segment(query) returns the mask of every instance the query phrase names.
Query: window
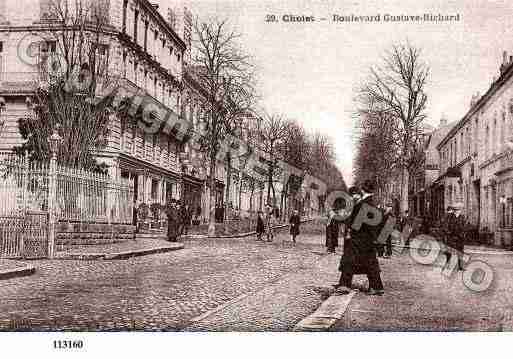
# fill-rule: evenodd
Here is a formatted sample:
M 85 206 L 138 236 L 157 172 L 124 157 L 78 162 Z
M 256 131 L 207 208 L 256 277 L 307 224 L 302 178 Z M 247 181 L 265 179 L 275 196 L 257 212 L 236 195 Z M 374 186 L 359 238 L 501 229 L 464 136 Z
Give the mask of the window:
M 144 50 L 147 51 L 147 47 L 148 33 L 148 29 L 149 25 L 148 21 L 145 21 L 144 39 Z
M 479 137 L 479 121 L 477 117 L 475 121 L 474 138 L 474 150 L 477 154 L 478 149 Z
M 485 140 L 485 160 L 487 159 L 490 154 L 489 141 L 490 131 L 489 126 L 486 127 Z
M 133 32 L 134 42 L 137 43 L 138 23 L 139 11 L 137 10 L 135 10 L 134 15 L 134 28 Z
M 138 66 L 137 62 L 134 62 L 134 83 L 137 84 L 138 84 Z
M 501 133 L 501 137 L 500 142 L 501 146 L 504 146 L 505 142 L 506 122 L 505 124 L 505 113 L 502 114 L 502 118 Z
M 52 9 L 52 0 L 40 0 L 40 18 L 43 20 L 48 20 L 54 18 L 56 14 L 54 10 L 56 9 Z
M 152 179 L 151 182 L 151 198 L 152 202 L 156 202 L 158 198 L 158 187 L 159 181 L 155 179 Z
M 1 40 L 0 42 L 0 80 L 3 80 L 3 73 L 5 72 L 4 68 L 3 55 L 3 50 L 4 44 Z
M 127 54 L 125 51 L 123 54 L 123 66 L 122 64 L 123 68 L 122 70 L 123 74 L 123 77 L 126 78 L 127 76 Z
M 122 17 L 122 32 L 125 33 L 126 33 L 126 26 L 127 14 L 128 0 L 124 0 L 123 2 Z
M 97 73 L 103 73 L 107 70 L 108 66 L 108 57 L 109 49 L 108 45 L 103 44 L 99 44 L 97 50 L 98 55 L 97 64 Z

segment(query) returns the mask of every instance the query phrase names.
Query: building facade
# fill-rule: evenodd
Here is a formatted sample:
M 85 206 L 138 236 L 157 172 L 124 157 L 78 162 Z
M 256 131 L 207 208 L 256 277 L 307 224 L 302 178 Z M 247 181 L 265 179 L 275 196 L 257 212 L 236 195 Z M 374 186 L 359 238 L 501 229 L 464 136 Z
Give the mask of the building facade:
M 93 0 L 94 4 L 99 4 L 106 23 L 99 36 L 98 55 L 108 59 L 108 69 L 121 79 L 122 86 L 130 92 L 142 94 L 178 117 L 189 120 L 195 129 L 203 121 L 209 121 L 205 106 L 208 93 L 195 78 L 194 69 L 190 62 L 192 14 L 180 4 L 167 10 L 166 19 L 156 6 L 145 0 Z M 99 160 L 107 164 L 110 176 L 127 178 L 134 182 L 134 203 L 164 203 L 171 198 L 184 198 L 191 207 L 197 219 L 206 223 L 212 212 L 206 178 L 209 171 L 205 158 L 172 133 L 146 133 L 134 122 L 116 114 L 110 116 L 107 145 L 96 153 Z M 38 83 L 38 72 L 37 63 L 31 63 L 19 55 L 27 37 L 40 39 L 36 47 L 36 58 L 60 51 L 55 33 L 55 19 L 51 12 L 51 0 L 38 0 L 38 6 L 34 6 L 34 0 L 3 0 L 0 4 L 0 102 L 5 103 L 0 114 L 4 129 L 0 134 L 0 151 L 9 151 L 23 142 L 18 129 L 18 119 L 31 115 L 30 100 Z M 216 207 L 230 206 L 239 213 L 247 213 L 261 209 L 264 205 L 266 189 L 263 183 L 247 186 L 254 182 L 245 178 L 240 170 L 241 163 L 224 161 L 217 164 L 215 197 L 213 201 Z M 249 138 L 248 129 L 241 128 L 241 137 Z
M 494 243 L 498 245 L 511 245 L 513 186 L 513 165 L 510 144 L 513 138 L 513 59 L 504 52 L 498 78 L 493 81 L 484 96 L 474 95 L 467 113 L 451 130 L 438 146 L 441 158 L 441 169 L 444 176 L 445 208 L 455 202 L 463 202 L 468 221 L 478 227 L 480 231 L 493 233 Z

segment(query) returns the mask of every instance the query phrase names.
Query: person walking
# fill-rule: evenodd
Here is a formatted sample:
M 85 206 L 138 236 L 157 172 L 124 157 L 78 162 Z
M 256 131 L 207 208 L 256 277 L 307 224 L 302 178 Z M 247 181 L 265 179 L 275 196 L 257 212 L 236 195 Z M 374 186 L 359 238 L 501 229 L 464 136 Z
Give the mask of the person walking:
M 298 210 L 294 210 L 293 215 L 291 216 L 289 221 L 290 225 L 290 232 L 292 239 L 292 241 L 295 245 L 296 241 L 296 237 L 299 235 L 300 231 L 300 219 L 299 212 Z
M 335 253 L 338 246 L 339 224 L 335 217 L 336 215 L 335 211 L 331 208 L 328 213 L 328 220 L 326 228 L 326 245 L 328 253 Z
M 385 244 L 385 251 L 384 258 L 391 258 L 392 254 L 392 236 L 388 235 Z M 391 204 L 388 204 L 386 208 L 385 207 L 385 211 L 383 219 L 383 228 L 387 222 L 389 218 L 393 215 L 393 209 Z
M 265 232 L 265 227 L 264 220 L 262 216 L 262 211 L 258 211 L 257 217 L 256 232 L 257 236 L 257 240 L 262 240 L 262 236 Z
M 366 274 L 369 282 L 369 295 L 383 295 L 384 289 L 380 274 L 380 269 L 376 251 L 375 243 L 378 237 L 377 226 L 373 226 L 363 223 L 358 230 L 351 228 L 351 240 L 347 242 L 348 248 L 344 248 L 344 252 L 339 265 L 339 269 L 341 273 L 337 290 L 337 294 L 346 294 L 350 292 L 352 284 L 352 279 L 355 274 Z M 366 181 L 361 188 L 362 197 L 354 206 L 353 211 L 350 217 L 350 223 L 353 223 L 356 217 L 363 205 L 374 207 L 373 198 L 373 193 L 374 187 L 371 181 Z
M 447 225 L 447 244 L 450 250 L 446 252 L 447 259 L 447 263 L 449 263 L 452 256 L 453 250 L 456 250 L 455 255 L 457 256 L 458 266 L 458 270 L 463 270 L 463 267 L 461 257 L 463 253 L 464 249 L 464 235 L 466 227 L 465 219 L 462 213 L 463 203 L 459 202 L 453 205 L 454 212 L 448 216 Z
M 168 241 L 172 242 L 176 242 L 179 235 L 179 230 L 180 226 L 179 221 L 179 210 L 175 201 L 176 200 L 172 200 L 166 205 L 166 210 L 168 229 L 167 233 Z

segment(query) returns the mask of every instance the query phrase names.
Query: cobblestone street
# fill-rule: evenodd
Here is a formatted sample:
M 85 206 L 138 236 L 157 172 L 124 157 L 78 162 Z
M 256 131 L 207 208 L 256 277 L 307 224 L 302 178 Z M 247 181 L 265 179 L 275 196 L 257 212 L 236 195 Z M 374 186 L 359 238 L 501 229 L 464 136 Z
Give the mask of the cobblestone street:
M 239 239 L 206 239 L 186 241 L 184 250 L 118 261 L 26 261 L 37 267 L 37 272 L 30 277 L 3 280 L 0 289 L 0 329 L 6 330 L 201 330 L 290 330 L 300 319 L 316 309 L 323 298 L 317 287 L 322 283 L 329 285 L 336 277 L 336 273 L 329 273 L 336 265 L 337 257 L 324 255 L 320 237 L 313 236 L 294 247 L 290 242 L 282 243 L 282 236 L 288 240 L 288 236 L 280 235 L 272 244 L 257 242 L 254 237 Z
M 465 286 L 462 280 L 462 272 L 455 271 L 450 277 L 442 276 L 440 262 L 433 265 L 421 265 L 412 260 L 406 250 L 402 255 L 380 261 L 385 289 L 385 296 L 368 296 L 362 292 L 358 292 L 351 301 L 343 319 L 334 330 L 339 331 L 505 331 L 512 331 L 513 287 L 510 280 L 513 274 L 513 255 L 509 254 L 471 254 L 472 260 L 478 259 L 489 264 L 494 273 L 494 281 L 489 289 L 481 293 L 472 291 Z M 365 276 L 355 276 L 355 286 L 366 286 Z

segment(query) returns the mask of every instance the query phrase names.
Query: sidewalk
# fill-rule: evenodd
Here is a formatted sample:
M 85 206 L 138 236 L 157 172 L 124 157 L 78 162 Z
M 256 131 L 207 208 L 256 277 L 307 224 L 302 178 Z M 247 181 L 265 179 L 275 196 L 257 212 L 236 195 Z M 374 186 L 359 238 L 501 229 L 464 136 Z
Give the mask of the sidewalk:
M 0 259 L 0 280 L 4 279 L 8 279 L 16 277 L 26 276 L 31 275 L 35 273 L 35 267 L 22 263 L 12 260 Z
M 56 259 L 83 260 L 104 260 L 125 259 L 138 256 L 160 253 L 183 249 L 184 245 L 179 242 L 170 242 L 158 239 L 143 239 L 141 240 L 131 240 L 123 242 L 97 245 L 63 245 L 65 246 L 58 245 L 56 249 Z

